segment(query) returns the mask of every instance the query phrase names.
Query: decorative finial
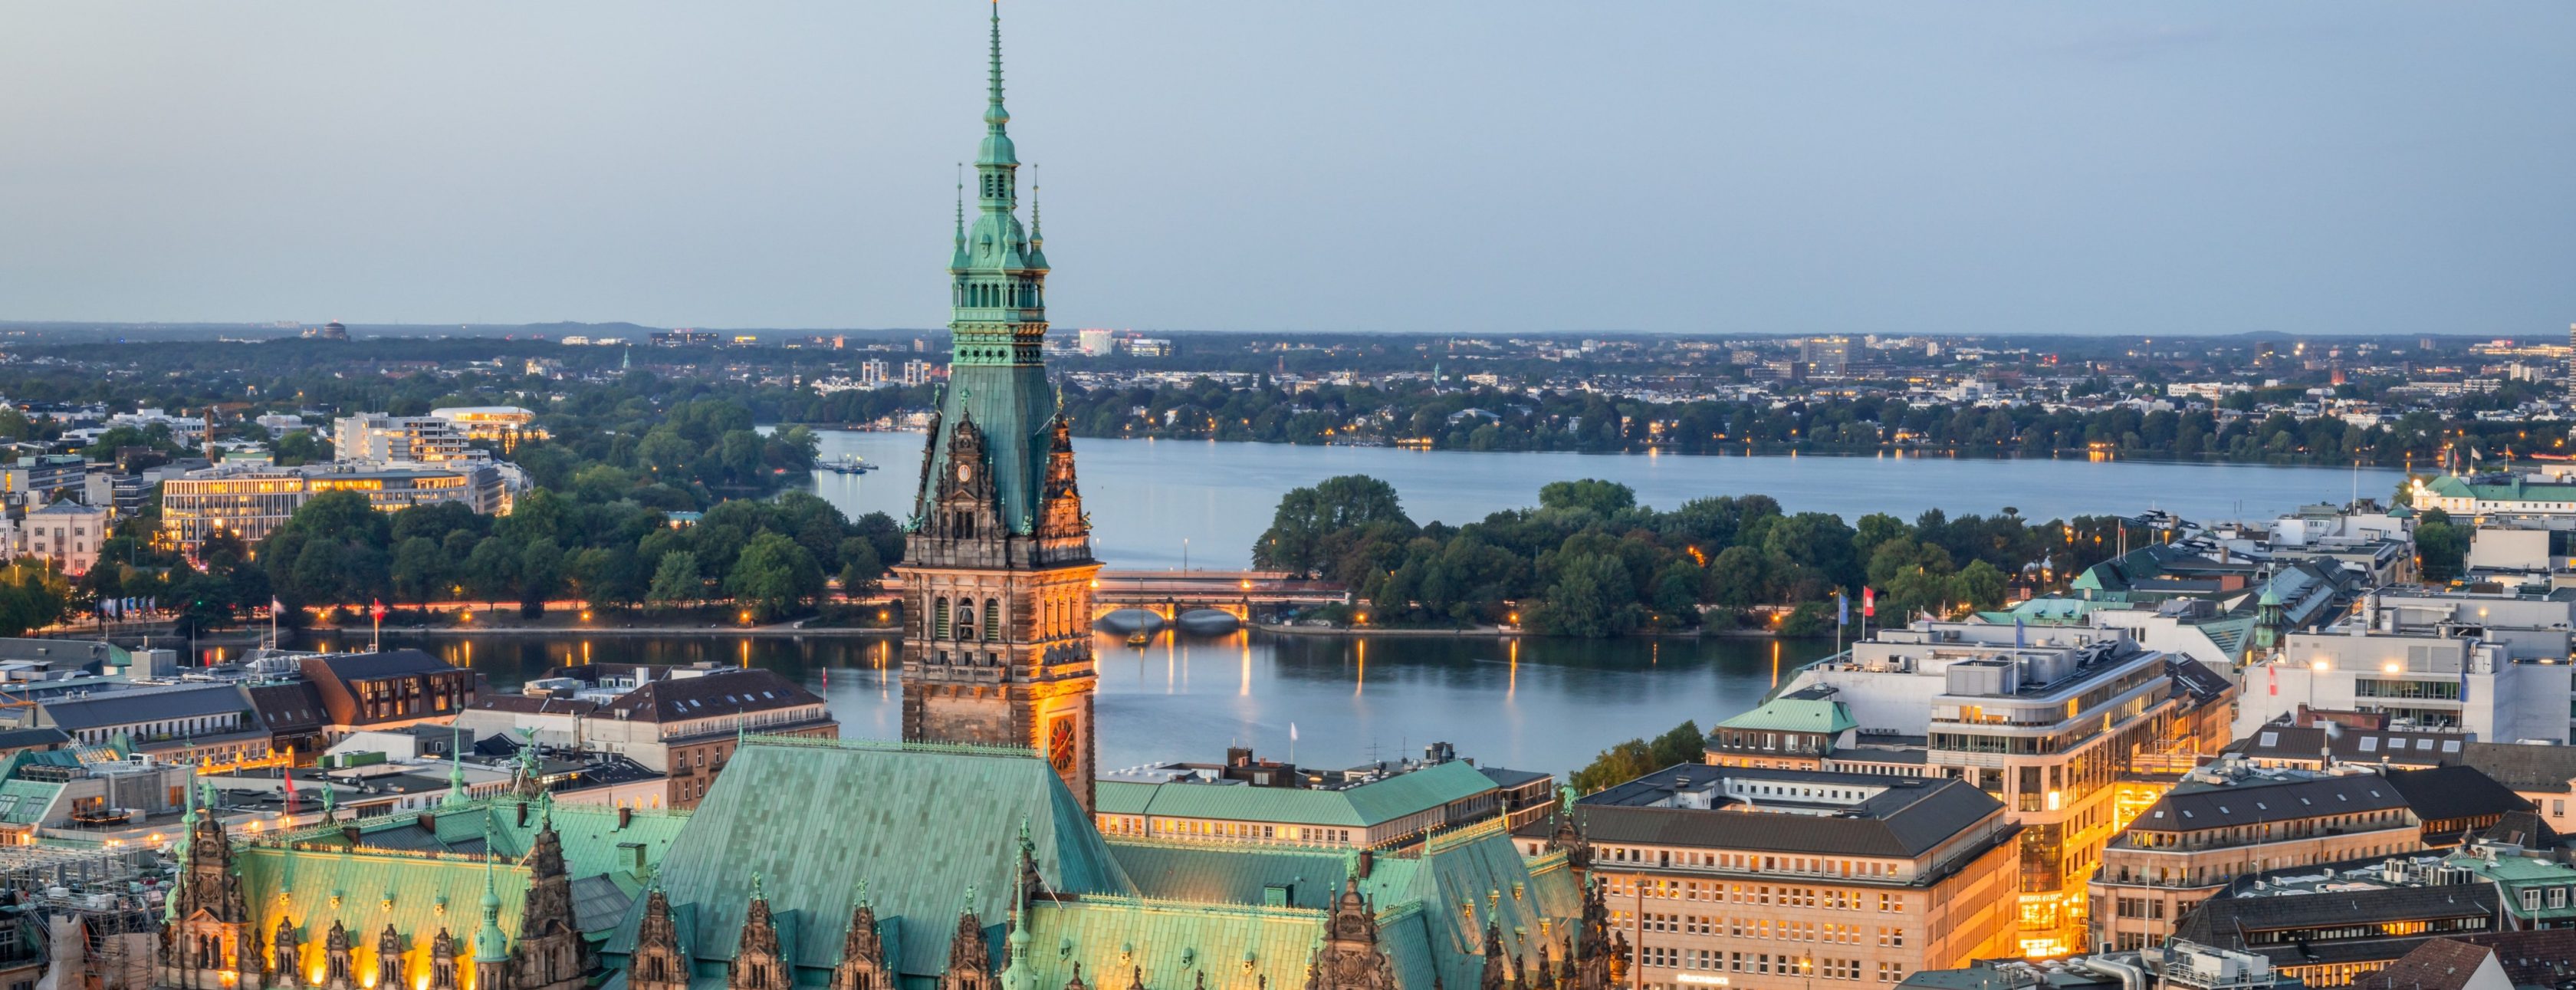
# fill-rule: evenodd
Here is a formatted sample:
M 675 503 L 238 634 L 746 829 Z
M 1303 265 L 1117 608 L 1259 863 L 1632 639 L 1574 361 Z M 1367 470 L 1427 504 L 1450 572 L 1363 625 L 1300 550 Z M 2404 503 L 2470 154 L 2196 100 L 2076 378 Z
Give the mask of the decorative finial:
M 862 907 L 869 906 L 868 886 L 866 878 L 862 877 L 857 881 L 856 896 L 857 904 Z
M 756 872 L 752 875 L 751 892 L 751 899 L 755 901 L 765 900 L 763 878 L 762 874 Z
M 999 22 L 999 2 L 995 0 L 990 18 L 990 58 L 988 110 L 984 118 L 994 133 L 999 133 L 1009 118 L 1003 104 L 1003 87 L 1001 41 Z
M 1031 163 L 1029 167 L 1032 173 L 1032 186 L 1031 193 L 1032 207 L 1030 241 L 1032 248 L 1042 246 L 1042 222 L 1040 208 L 1040 193 L 1043 187 L 1037 180 L 1037 164 Z

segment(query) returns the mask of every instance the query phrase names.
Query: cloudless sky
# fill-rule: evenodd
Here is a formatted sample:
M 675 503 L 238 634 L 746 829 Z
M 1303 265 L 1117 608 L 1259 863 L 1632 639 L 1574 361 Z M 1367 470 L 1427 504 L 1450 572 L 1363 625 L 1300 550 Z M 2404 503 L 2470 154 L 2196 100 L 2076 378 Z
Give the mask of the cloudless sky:
M 2175 333 L 2206 332 L 2557 334 L 2576 314 L 2576 3 L 2022 3 L 1025 3 L 1003 7 L 1011 131 L 1042 183 L 1056 325 L 1232 330 Z M 979 139 L 987 5 L 973 2 L 96 2 L 0 1 L 0 319 L 415 322 L 609 321 L 705 327 L 922 327 L 942 324 L 955 169 Z

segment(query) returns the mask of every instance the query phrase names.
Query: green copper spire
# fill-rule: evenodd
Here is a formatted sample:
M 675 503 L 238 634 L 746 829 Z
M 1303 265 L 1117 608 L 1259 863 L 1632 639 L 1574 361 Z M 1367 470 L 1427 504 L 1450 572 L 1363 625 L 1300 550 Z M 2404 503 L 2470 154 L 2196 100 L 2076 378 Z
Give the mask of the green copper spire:
M 1044 289 L 1048 266 L 1034 232 L 1017 218 L 1016 174 L 1020 164 L 1006 126 L 1010 116 L 1003 103 L 998 6 L 990 17 L 986 127 L 974 165 L 978 184 L 974 217 L 967 218 L 961 202 L 950 266 L 952 304 L 950 368 L 911 526 L 917 531 L 935 516 L 932 505 L 946 483 L 968 482 L 990 501 L 991 516 L 979 533 L 992 536 L 1033 535 L 1043 514 L 1044 489 L 1057 401 L 1042 362 L 1042 345 L 1047 328 Z M 971 423 L 975 463 L 955 464 L 957 436 Z
M 499 927 L 499 917 L 501 902 L 494 877 L 493 856 L 487 853 L 485 863 L 486 883 L 480 902 L 482 922 L 475 936 L 475 961 L 480 962 L 506 961 L 508 957 L 506 937 Z M 486 829 L 486 849 L 490 847 L 491 833 Z
M 461 764 L 461 731 L 451 726 L 451 769 L 448 792 L 441 802 L 442 807 L 456 807 L 467 803 L 468 799 Z

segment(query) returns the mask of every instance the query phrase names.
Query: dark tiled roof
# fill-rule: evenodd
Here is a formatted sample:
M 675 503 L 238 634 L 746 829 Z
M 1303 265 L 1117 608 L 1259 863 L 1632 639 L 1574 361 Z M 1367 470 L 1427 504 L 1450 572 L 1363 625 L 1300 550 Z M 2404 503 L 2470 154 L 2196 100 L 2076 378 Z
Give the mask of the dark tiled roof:
M 229 683 L 166 689 L 148 688 L 104 692 L 83 697 L 53 700 L 41 704 L 47 718 L 66 730 L 101 728 L 152 721 L 236 713 L 248 708 L 239 690 Z
M 365 680 L 407 675 L 449 672 L 461 669 L 418 649 L 398 649 L 373 653 L 333 654 L 303 659 L 302 664 L 308 676 L 312 676 L 314 668 L 319 667 L 342 680 Z
M 0 731 L 0 750 L 11 750 L 58 745 L 68 742 L 69 736 L 59 728 L 43 727 Z
M 2222 697 L 2235 686 L 2233 681 L 2224 674 L 2201 662 L 2176 655 L 2168 659 L 2168 672 L 2178 687 L 2204 703 Z
M 2564 792 L 2569 790 L 2569 782 L 2576 779 L 2576 746 L 2475 742 L 2468 744 L 2461 762 L 2518 791 Z
M 823 699 L 773 671 L 760 667 L 651 681 L 604 706 L 604 714 L 647 722 L 679 721 L 821 704 Z
M 2534 850 L 2544 849 L 2558 844 L 2560 838 L 2536 809 L 2505 813 L 2497 823 L 2479 831 L 2479 836 L 2482 840 L 2507 843 Z
M 2560 990 L 2576 986 L 2576 929 L 2542 929 L 2536 930 L 2457 936 L 2446 939 L 2486 947 L 2493 951 L 2509 979 L 2518 987 L 2544 987 Z
M 1485 766 L 1478 769 L 1499 787 L 1509 788 L 1527 785 L 1542 780 L 1548 779 L 1551 775 L 1544 773 Z
M 2364 773 L 2345 776 L 2177 789 L 2166 794 L 2134 823 L 2133 827 L 2153 831 L 2190 831 L 2337 814 L 2379 811 L 2410 807 L 2410 803 L 2396 787 L 2377 775 Z
M 244 689 L 252 707 L 266 727 L 273 732 L 318 731 L 327 721 L 327 712 L 316 689 L 308 680 L 287 683 L 254 685 Z
M 2352 985 L 2357 990 L 2461 990 L 2492 952 L 2489 948 L 2447 938 L 2435 938 L 2419 945 L 2385 968 L 2358 978 Z
M 2311 894 L 2218 897 L 2205 902 L 2185 916 L 2174 934 L 2178 938 L 2241 951 L 2246 948 L 2243 938 L 2245 932 L 2351 924 L 2468 917 L 2493 917 L 2499 905 L 2494 886 L 2482 883 L 2394 888 Z
M 1795 771 L 1751 770 L 1685 764 L 1582 798 L 1575 813 L 1588 838 L 1593 842 L 1708 847 L 1811 854 L 1914 857 L 1934 849 L 2003 810 L 2000 802 L 1973 786 L 1956 780 Z M 1704 782 L 1731 772 L 1759 779 L 1884 787 L 1883 791 L 1855 806 L 1850 815 L 1822 815 L 1750 810 L 1732 801 L 1710 810 L 1650 806 L 1649 802 L 1669 797 L 1676 776 Z M 1551 835 L 1559 810 L 1522 829 L 1524 835 Z
M 2418 767 L 2454 764 L 2463 761 L 2466 737 L 2457 733 L 2339 728 L 2331 735 L 2321 726 L 2302 727 L 2270 723 L 2230 745 L 2226 751 L 2243 754 L 2248 758 L 2316 762 L 2322 752 L 2330 752 L 2338 762 L 2380 764 L 2401 767 Z
M 2392 771 L 2384 778 L 2405 796 L 2419 818 L 2429 822 L 2530 810 L 2531 804 L 2496 780 L 2473 768 L 2465 766 L 2449 766 L 2416 770 Z

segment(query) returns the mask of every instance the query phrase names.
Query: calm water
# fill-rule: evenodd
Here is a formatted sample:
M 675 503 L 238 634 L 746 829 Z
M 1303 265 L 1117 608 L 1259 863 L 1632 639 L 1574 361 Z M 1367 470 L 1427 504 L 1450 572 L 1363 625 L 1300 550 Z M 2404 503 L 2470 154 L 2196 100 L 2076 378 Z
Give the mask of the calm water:
M 1789 511 L 1825 511 L 1850 519 L 1882 511 L 1910 520 L 1926 509 L 1990 515 L 2009 505 L 2035 520 L 2164 508 L 2196 520 L 2266 519 L 2302 504 L 2364 495 L 2385 499 L 2403 475 L 2396 471 L 2119 461 L 1961 459 L 1941 457 L 1737 457 L 1489 453 L 1179 441 L 1077 439 L 1081 485 L 1100 556 L 1114 569 L 1182 567 L 1185 545 L 1189 567 L 1241 568 L 1284 491 L 1340 474 L 1366 474 L 1393 483 L 1413 520 L 1461 523 L 1480 520 L 1492 512 L 1535 505 L 1542 483 L 1590 477 L 1628 483 L 1646 505 L 1667 509 L 1703 496 L 1768 494 Z M 924 440 L 920 433 L 822 432 L 821 455 L 830 459 L 853 453 L 882 468 L 867 475 L 816 474 L 813 489 L 852 515 L 879 510 L 901 521 L 910 513 Z
M 1590 642 L 1419 637 L 1336 638 L 1243 633 L 1208 639 L 1161 640 L 1141 650 L 1101 637 L 1100 760 L 1110 769 L 1165 759 L 1216 760 L 1230 742 L 1286 757 L 1291 722 L 1299 729 L 1298 760 L 1330 767 L 1409 755 L 1437 739 L 1489 764 L 1564 773 L 1617 741 L 1660 733 L 1689 718 L 1704 726 L 1747 709 L 1782 672 L 1832 650 L 1830 641 L 1704 640 Z M 1337 474 L 1366 473 L 1394 483 L 1415 520 L 1474 521 L 1493 511 L 1531 505 L 1542 482 L 1595 476 L 1631 484 L 1646 504 L 1668 508 L 1704 495 L 1769 493 L 1791 511 L 1828 511 L 1849 519 L 1880 510 L 1908 518 L 1928 508 L 1991 514 L 2008 505 L 2033 518 L 2165 508 L 2199 519 L 2260 518 L 2309 502 L 2388 493 L 2397 472 L 2128 462 L 1906 458 L 1606 456 L 1440 452 L 1199 442 L 1080 440 L 1083 486 L 1101 556 L 1114 567 L 1158 568 L 1190 566 L 1240 567 L 1283 491 Z M 876 638 L 609 638 L 484 636 L 388 639 L 389 645 L 416 646 L 480 671 L 505 691 L 555 665 L 583 662 L 720 663 L 771 668 L 826 696 L 847 737 L 899 737 L 899 690 L 893 641 Z M 918 433 L 823 433 L 823 455 L 857 454 L 884 469 L 864 476 L 818 474 L 814 490 L 851 513 L 907 514 L 922 447 Z
M 1433 637 L 1340 638 L 1240 633 L 1200 641 L 1163 638 L 1143 650 L 1100 636 L 1099 759 L 1109 769 L 1168 759 L 1217 760 L 1231 741 L 1285 758 L 1290 722 L 1297 725 L 1296 757 L 1309 765 L 1338 766 L 1417 753 L 1425 742 L 1445 740 L 1486 764 L 1564 773 L 1617 741 L 1660 733 L 1689 718 L 1706 725 L 1750 708 L 1772 684 L 1775 656 L 1782 673 L 1832 650 L 1825 641 L 1694 640 L 1597 642 Z M 826 697 L 846 737 L 899 738 L 900 696 L 893 641 L 875 637 L 649 639 L 503 636 L 388 638 L 386 646 L 419 648 L 482 672 L 498 690 L 510 690 L 552 666 L 581 662 L 722 663 L 771 668 Z

